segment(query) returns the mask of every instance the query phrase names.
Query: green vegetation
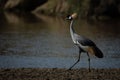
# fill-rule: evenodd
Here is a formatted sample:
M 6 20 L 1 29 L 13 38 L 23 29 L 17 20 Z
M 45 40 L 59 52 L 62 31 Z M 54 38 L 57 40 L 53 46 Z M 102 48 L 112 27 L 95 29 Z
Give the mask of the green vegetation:
M 118 18 L 120 17 L 120 0 L 68 0 L 69 4 L 70 5 L 71 5 L 69 10 L 71 11 L 69 12 L 74 12 L 75 11 L 79 13 L 80 15 L 80 17 L 94 18 L 99 19 Z
M 69 12 L 76 12 L 80 14 L 80 17 L 84 17 L 87 16 L 89 8 L 89 4 L 90 0 L 68 0 L 68 2 L 71 6 L 70 7 Z

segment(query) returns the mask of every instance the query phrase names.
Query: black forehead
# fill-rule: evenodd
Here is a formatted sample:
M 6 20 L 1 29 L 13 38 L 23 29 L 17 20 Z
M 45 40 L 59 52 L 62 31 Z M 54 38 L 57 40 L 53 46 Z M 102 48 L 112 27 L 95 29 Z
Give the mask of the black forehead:
M 67 17 L 70 17 L 72 15 L 67 15 Z

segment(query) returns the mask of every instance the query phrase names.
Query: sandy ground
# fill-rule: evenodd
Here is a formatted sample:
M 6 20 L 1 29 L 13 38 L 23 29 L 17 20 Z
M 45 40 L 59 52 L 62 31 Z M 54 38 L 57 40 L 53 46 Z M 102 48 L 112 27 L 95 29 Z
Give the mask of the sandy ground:
M 0 80 L 120 80 L 120 69 L 91 69 L 91 72 L 87 71 L 89 70 L 84 68 L 80 69 L 71 69 L 73 70 L 61 69 L 54 68 L 50 69 L 44 68 L 43 69 L 37 68 L 19 68 L 17 69 L 0 69 Z

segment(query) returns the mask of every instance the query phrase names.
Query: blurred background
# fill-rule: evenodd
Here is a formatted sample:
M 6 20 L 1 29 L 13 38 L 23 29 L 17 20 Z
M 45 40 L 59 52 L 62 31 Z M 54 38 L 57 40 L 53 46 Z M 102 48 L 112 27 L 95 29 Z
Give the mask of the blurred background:
M 103 59 L 99 59 L 94 56 L 91 56 L 91 67 L 94 68 L 120 68 L 120 13 L 120 0 L 0 0 L 0 68 L 20 68 L 24 67 L 29 68 L 68 68 L 77 60 L 78 56 L 78 49 L 72 42 L 69 30 L 69 21 L 64 20 L 68 14 L 73 14 L 71 13 L 76 12 L 78 13 L 78 17 L 75 22 L 74 26 L 76 33 L 87 37 L 94 41 L 104 54 L 104 58 Z M 88 67 L 87 56 L 85 53 L 82 53 L 81 58 L 81 62 L 76 65 L 75 68 L 86 68 Z
M 43 13 L 49 15 L 56 15 L 69 14 L 75 12 L 79 13 L 79 16 L 83 18 L 89 18 L 87 17 L 92 18 L 102 19 L 115 18 L 119 18 L 120 16 L 120 1 L 118 0 L 59 0 L 61 1 L 55 0 L 33 0 L 35 1 L 31 0 L 0 0 L 0 10 L 3 11 L 3 10 L 13 12 L 19 13 L 19 12 L 21 13 L 30 12 Z

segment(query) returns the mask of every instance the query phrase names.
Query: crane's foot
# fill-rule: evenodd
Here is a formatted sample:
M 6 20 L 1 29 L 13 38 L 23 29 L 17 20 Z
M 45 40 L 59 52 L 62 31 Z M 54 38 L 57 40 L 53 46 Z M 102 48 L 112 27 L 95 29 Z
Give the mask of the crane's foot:
M 70 68 L 68 69 L 66 70 L 68 71 L 73 70 Z
M 71 69 L 67 69 L 66 71 L 71 71 Z
M 89 72 L 91 72 L 91 69 L 89 69 Z

